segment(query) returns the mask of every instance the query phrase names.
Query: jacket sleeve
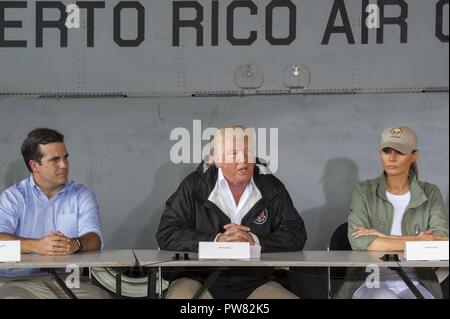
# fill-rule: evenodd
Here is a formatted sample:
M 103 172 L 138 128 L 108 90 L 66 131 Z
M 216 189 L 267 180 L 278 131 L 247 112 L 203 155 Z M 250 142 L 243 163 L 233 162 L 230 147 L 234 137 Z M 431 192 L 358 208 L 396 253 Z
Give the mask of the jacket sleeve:
M 355 228 L 359 227 L 372 228 L 369 218 L 366 201 L 360 186 L 362 185 L 358 184 L 353 189 L 352 197 L 350 214 L 348 218 L 348 239 L 350 243 L 353 250 L 363 251 L 367 250 L 369 245 L 376 239 L 376 236 L 364 236 L 357 238 L 353 238 L 352 234 Z
M 271 208 L 274 215 L 272 222 L 272 232 L 267 235 L 257 235 L 261 246 L 262 253 L 302 250 L 307 240 L 307 235 L 303 219 L 301 217 L 295 208 L 287 190 L 284 187 L 274 200 Z
M 429 230 L 433 230 L 433 235 L 440 236 L 449 237 L 449 223 L 448 218 L 444 211 L 444 205 L 442 196 L 440 191 L 437 186 L 433 186 L 431 193 L 428 196 L 428 200 L 431 202 L 430 209 Z
M 164 250 L 179 251 L 198 251 L 198 243 L 201 241 L 213 241 L 217 233 L 207 233 L 196 231 L 196 216 L 194 200 L 193 184 L 191 178 L 187 177 L 182 183 L 174 194 L 167 200 L 165 209 L 162 215 L 159 227 L 156 236 L 159 247 Z

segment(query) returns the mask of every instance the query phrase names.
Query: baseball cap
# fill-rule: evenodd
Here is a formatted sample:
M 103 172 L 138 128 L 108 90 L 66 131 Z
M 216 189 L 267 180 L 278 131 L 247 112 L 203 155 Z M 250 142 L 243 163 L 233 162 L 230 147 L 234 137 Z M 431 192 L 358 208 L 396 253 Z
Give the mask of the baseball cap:
M 392 148 L 404 154 L 409 154 L 416 150 L 417 150 L 417 138 L 416 134 L 413 129 L 409 127 L 400 125 L 396 125 L 385 129 L 381 135 L 380 146 L 380 150 L 387 147 Z

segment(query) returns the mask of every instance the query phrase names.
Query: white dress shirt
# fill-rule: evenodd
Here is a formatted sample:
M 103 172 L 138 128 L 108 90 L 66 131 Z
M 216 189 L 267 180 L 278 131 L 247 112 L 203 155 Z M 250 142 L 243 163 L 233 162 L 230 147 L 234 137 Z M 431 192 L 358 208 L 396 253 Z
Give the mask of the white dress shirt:
M 233 224 L 241 224 L 241 221 L 250 210 L 262 197 L 262 196 L 253 179 L 248 183 L 238 203 L 236 203 L 227 181 L 224 176 L 222 171 L 219 167 L 218 172 L 218 178 L 215 186 L 208 199 L 210 201 L 217 205 L 230 219 Z M 256 235 L 250 233 L 257 245 L 259 245 L 259 241 Z M 218 234 L 215 239 L 216 240 L 220 234 Z

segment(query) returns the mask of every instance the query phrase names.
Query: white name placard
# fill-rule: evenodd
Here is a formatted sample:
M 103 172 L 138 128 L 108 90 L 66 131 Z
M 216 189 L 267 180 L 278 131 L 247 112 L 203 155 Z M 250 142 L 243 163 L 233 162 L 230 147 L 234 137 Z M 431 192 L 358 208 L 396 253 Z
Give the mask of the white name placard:
M 20 241 L 0 241 L 0 262 L 20 262 L 21 258 L 20 249 Z
M 404 256 L 406 260 L 415 260 L 413 261 L 430 260 L 432 261 L 437 260 L 449 260 L 449 241 L 409 241 L 405 243 Z
M 259 253 L 257 248 L 251 249 L 249 243 L 220 242 L 199 242 L 199 259 L 242 259 L 258 258 L 260 257 L 252 257 Z M 260 254 L 260 248 L 259 251 Z

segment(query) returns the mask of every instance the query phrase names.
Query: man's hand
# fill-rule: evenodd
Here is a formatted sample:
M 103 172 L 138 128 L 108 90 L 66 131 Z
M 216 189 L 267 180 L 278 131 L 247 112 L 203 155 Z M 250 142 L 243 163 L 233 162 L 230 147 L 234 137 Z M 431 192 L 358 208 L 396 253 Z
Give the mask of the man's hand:
M 364 236 L 374 236 L 382 238 L 386 238 L 389 236 L 380 232 L 375 229 L 370 229 L 363 227 L 358 227 L 353 231 L 352 235 L 355 239 L 356 238 Z
M 225 231 L 223 233 L 218 236 L 217 241 L 220 242 L 248 242 L 252 245 L 255 245 L 255 241 L 253 237 L 250 233 L 249 235 L 250 229 L 250 228 L 242 225 L 232 224 L 228 224 L 224 226 Z
M 59 232 L 51 232 L 46 236 L 42 238 L 33 241 L 32 248 L 33 252 L 43 255 L 70 255 L 75 253 L 78 249 L 77 243 L 73 240 L 67 237 L 63 233 Z

